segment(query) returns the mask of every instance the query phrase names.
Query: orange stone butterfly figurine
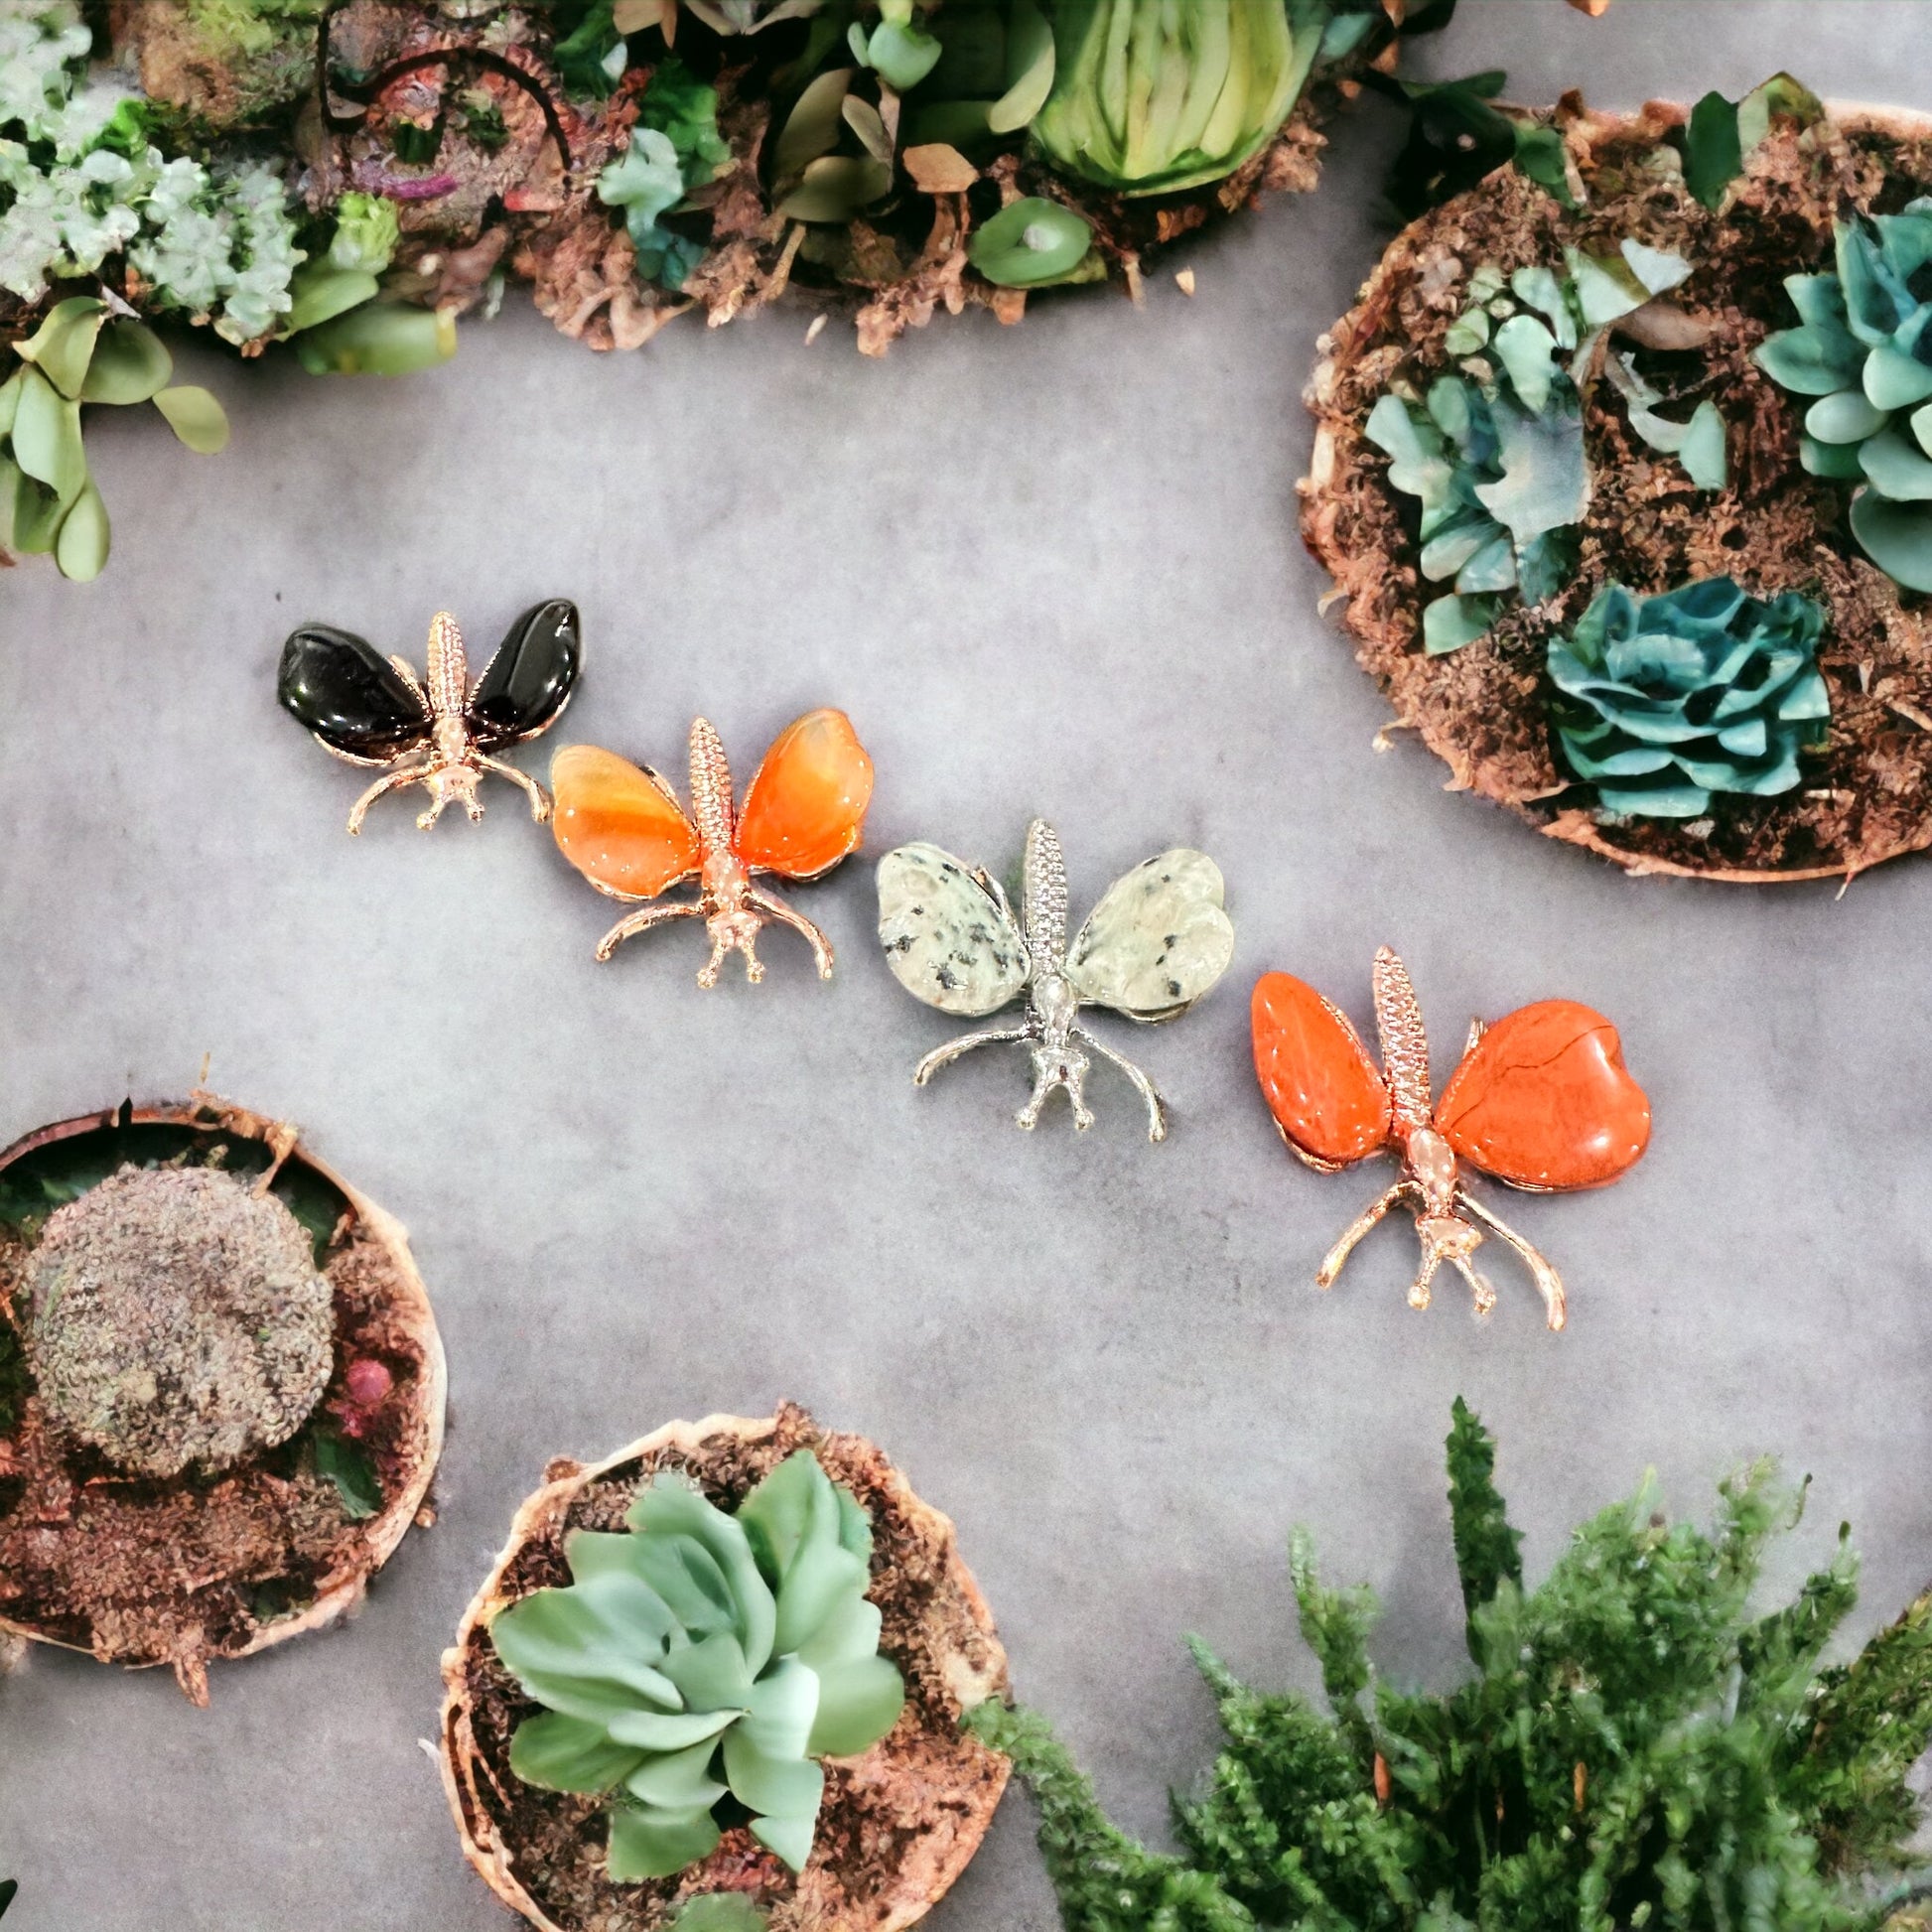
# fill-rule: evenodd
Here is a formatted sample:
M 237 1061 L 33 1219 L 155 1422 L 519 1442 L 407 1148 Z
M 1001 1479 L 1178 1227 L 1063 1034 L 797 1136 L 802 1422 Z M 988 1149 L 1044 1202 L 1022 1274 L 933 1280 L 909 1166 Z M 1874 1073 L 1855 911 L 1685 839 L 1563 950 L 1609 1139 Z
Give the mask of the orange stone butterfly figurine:
M 1564 1286 L 1552 1265 L 1468 1191 L 1460 1179 L 1459 1162 L 1525 1191 L 1562 1191 L 1601 1186 L 1620 1177 L 1643 1154 L 1651 1131 L 1648 1100 L 1625 1066 L 1616 1030 L 1606 1018 L 1574 1001 L 1542 1001 L 1518 1009 L 1489 1027 L 1474 1022 L 1463 1056 L 1434 1105 L 1422 1013 L 1405 966 L 1385 947 L 1375 955 L 1373 992 L 1384 1064 L 1379 1070 L 1348 1019 L 1312 988 L 1286 973 L 1268 973 L 1256 985 L 1251 1009 L 1256 1075 L 1286 1143 L 1308 1166 L 1331 1173 L 1388 1148 L 1402 1159 L 1402 1175 L 1341 1235 L 1320 1266 L 1316 1287 L 1330 1287 L 1354 1247 L 1399 1201 L 1412 1205 L 1422 1245 L 1421 1267 L 1408 1298 L 1416 1310 L 1429 1307 L 1433 1278 L 1446 1260 L 1469 1283 L 1478 1314 L 1492 1311 L 1496 1293 L 1469 1260 L 1487 1229 L 1520 1254 L 1544 1299 L 1551 1330 L 1567 1320 Z
M 764 976 L 755 951 L 757 934 L 767 920 L 791 926 L 810 942 L 821 979 L 833 974 L 833 947 L 817 926 L 753 879 L 759 872 L 804 882 L 833 868 L 858 845 L 873 786 L 873 766 L 844 712 L 821 708 L 794 721 L 775 740 L 737 806 L 723 744 L 711 724 L 700 717 L 690 729 L 690 815 L 658 773 L 590 745 L 568 746 L 553 759 L 554 834 L 562 853 L 600 892 L 623 900 L 649 900 L 696 874 L 699 897 L 649 906 L 621 920 L 600 940 L 595 957 L 607 961 L 621 941 L 671 918 L 704 917 L 713 947 L 698 983 L 715 987 L 723 960 L 734 949 L 743 953 L 750 982 Z

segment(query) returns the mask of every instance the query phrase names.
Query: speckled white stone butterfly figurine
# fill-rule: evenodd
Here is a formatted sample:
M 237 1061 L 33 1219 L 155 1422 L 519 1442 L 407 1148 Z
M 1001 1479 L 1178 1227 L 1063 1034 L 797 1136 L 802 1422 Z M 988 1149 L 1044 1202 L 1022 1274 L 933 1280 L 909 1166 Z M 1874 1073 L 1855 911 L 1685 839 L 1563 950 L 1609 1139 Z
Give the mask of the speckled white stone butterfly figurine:
M 1027 1043 L 1031 1050 L 1035 1084 L 1017 1124 L 1031 1131 L 1053 1090 L 1066 1090 L 1077 1130 L 1093 1124 L 1084 1094 L 1089 1048 L 1122 1069 L 1147 1106 L 1151 1141 L 1166 1138 L 1164 1102 L 1146 1073 L 1077 1023 L 1081 1006 L 1102 1006 L 1149 1025 L 1177 1018 L 1212 987 L 1231 961 L 1234 930 L 1223 908 L 1223 876 L 1206 855 L 1182 847 L 1150 859 L 1114 883 L 1068 945 L 1066 873 L 1059 839 L 1049 825 L 1036 818 L 1027 830 L 1019 919 L 998 882 L 932 844 L 915 842 L 888 853 L 878 867 L 881 942 L 894 975 L 917 998 L 949 1015 L 981 1019 L 1027 996 L 1022 1024 L 964 1034 L 924 1056 L 913 1073 L 916 1085 L 973 1048 L 993 1042 Z

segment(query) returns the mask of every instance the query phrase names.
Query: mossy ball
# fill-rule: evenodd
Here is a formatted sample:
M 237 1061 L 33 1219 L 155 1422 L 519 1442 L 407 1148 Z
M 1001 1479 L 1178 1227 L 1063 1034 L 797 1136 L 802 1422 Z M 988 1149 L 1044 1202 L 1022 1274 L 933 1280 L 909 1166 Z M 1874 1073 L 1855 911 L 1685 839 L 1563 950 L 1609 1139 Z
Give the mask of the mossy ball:
M 282 1201 L 214 1169 L 128 1169 L 114 1174 L 49 1216 L 32 1258 L 23 1327 L 41 1399 L 52 1418 L 125 1471 L 165 1479 L 193 1464 L 216 1470 L 295 1435 L 329 1384 L 333 1358 L 332 1291 L 315 1266 L 310 1238 Z

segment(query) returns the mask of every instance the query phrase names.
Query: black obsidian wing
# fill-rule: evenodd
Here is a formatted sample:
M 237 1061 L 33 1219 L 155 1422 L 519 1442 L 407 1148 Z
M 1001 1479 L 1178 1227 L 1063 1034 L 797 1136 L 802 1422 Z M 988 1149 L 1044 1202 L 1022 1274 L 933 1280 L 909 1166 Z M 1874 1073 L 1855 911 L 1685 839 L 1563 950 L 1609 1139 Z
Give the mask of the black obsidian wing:
M 329 746 L 352 758 L 389 761 L 428 740 L 432 725 L 421 699 L 387 659 L 362 637 L 329 625 L 310 623 L 293 630 L 284 646 L 278 676 L 278 694 L 282 707 Z
M 573 602 L 559 598 L 536 605 L 517 619 L 476 682 L 466 708 L 467 723 L 484 751 L 535 736 L 555 721 L 570 697 L 581 668 L 582 650 L 579 614 Z

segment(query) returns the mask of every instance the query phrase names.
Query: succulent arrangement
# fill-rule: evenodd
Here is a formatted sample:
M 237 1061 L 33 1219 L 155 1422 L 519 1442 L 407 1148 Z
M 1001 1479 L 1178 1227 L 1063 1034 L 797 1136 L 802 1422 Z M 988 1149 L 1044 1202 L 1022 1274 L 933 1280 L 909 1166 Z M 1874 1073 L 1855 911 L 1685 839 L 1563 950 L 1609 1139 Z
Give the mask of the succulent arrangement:
M 442 1363 L 433 1320 L 398 1230 L 298 1150 L 293 1130 L 201 1096 L 184 1108 L 132 1109 L 44 1129 L 0 1158 L 0 1632 L 87 1648 L 105 1661 L 171 1665 L 191 1698 L 207 1703 L 208 1661 L 261 1648 L 324 1622 L 355 1601 L 416 1515 L 441 1445 Z
M 1429 602 L 1423 613 L 1423 645 L 1435 655 L 1461 647 L 1489 629 L 1504 592 L 1536 605 L 1557 594 L 1578 568 L 1577 527 L 1588 508 L 1590 488 L 1580 387 L 1605 329 L 1687 278 L 1692 265 L 1676 255 L 1626 240 L 1615 257 L 1594 257 L 1571 247 L 1563 276 L 1543 265 L 1520 267 L 1507 278 L 1494 266 L 1479 267 L 1469 278 L 1466 306 L 1444 340 L 1460 372 L 1438 376 L 1420 405 L 1391 390 L 1374 403 L 1363 433 L 1390 457 L 1389 483 L 1421 504 L 1421 573 L 1433 583 L 1451 582 L 1453 590 Z M 1723 423 L 1717 421 L 1718 465 L 1723 470 Z
M 1932 592 L 1932 198 L 1920 196 L 1896 213 L 1855 217 L 1835 227 L 1836 272 L 1791 275 L 1784 284 L 1802 323 L 1766 337 L 1755 359 L 1781 388 L 1807 399 L 1799 460 L 1814 476 L 1861 484 L 1851 502 L 1850 526 L 1863 552 L 1904 589 Z
M 1040 1804 L 1039 1837 L 1069 1932 L 1311 1932 L 1344 1925 L 1368 1932 L 1875 1932 L 1907 1895 L 1919 1802 L 1908 1776 L 1932 1734 L 1932 1598 L 1921 1598 L 1848 1664 L 1824 1664 L 1826 1648 L 1857 1600 L 1857 1563 L 1846 1542 L 1786 1606 L 1761 1612 L 1752 1601 L 1768 1545 L 1795 1521 L 1802 1501 L 1761 1461 L 1723 1483 L 1714 1529 L 1667 1520 L 1652 1481 L 1580 1528 L 1548 1577 L 1531 1589 L 1494 1477 L 1494 1442 L 1459 1400 L 1448 1442 L 1450 1524 L 1474 1674 L 1447 1695 L 1400 1690 L 1377 1676 L 1367 1642 L 1378 1608 L 1370 1591 L 1323 1586 L 1307 1536 L 1295 1537 L 1290 1563 L 1302 1633 L 1319 1662 L 1327 1706 L 1246 1688 L 1196 1640 L 1192 1650 L 1215 1700 L 1226 1741 L 1199 1795 L 1174 1807 L 1181 1855 L 1152 1854 L 1109 1822 L 1066 1752 L 1039 1718 L 990 1702 L 968 1720 L 975 1733 L 1009 1753 Z
M 709 1857 L 721 1840 L 720 1806 L 749 1821 L 751 1834 L 796 1871 L 809 1860 L 825 1779 L 817 1759 L 863 1752 L 894 1727 L 905 1699 L 898 1669 L 879 1653 L 882 1613 L 867 1599 L 873 1532 L 863 1509 L 803 1448 L 786 1458 L 728 1515 L 679 1477 L 663 1472 L 636 1499 L 622 1533 L 574 1532 L 565 1546 L 572 1585 L 538 1590 L 499 1612 L 489 1627 L 495 1652 L 545 1714 L 523 1721 L 511 1741 L 511 1770 L 544 1789 L 609 1796 L 609 1875 L 619 1883 L 668 1876 Z
M 1336 583 L 1359 657 L 1454 783 L 1632 870 L 1753 883 L 1845 876 L 1932 841 L 1932 663 L 1913 594 L 1931 583 L 1932 329 L 1932 199 L 1918 119 L 1880 108 L 1834 114 L 1787 73 L 1743 94 L 1610 116 L 1570 95 L 1549 110 L 1498 109 L 1503 135 L 1488 127 L 1490 75 L 1431 111 L 1498 152 L 1501 166 L 1471 183 L 1445 147 L 1435 179 L 1461 192 L 1421 213 L 1387 250 L 1355 309 L 1328 336 L 1308 399 L 1319 423 L 1302 527 Z
M 1717 792 L 1770 797 L 1800 783 L 1799 754 L 1822 743 L 1831 715 L 1830 692 L 1815 660 L 1826 613 L 1816 602 L 1790 590 L 1767 602 L 1749 596 L 1728 578 L 1715 578 L 1640 600 L 1620 585 L 1605 586 L 1568 635 L 1551 638 L 1547 672 L 1563 698 L 1553 715 L 1565 761 L 1611 812 L 1689 819 L 1708 813 Z

